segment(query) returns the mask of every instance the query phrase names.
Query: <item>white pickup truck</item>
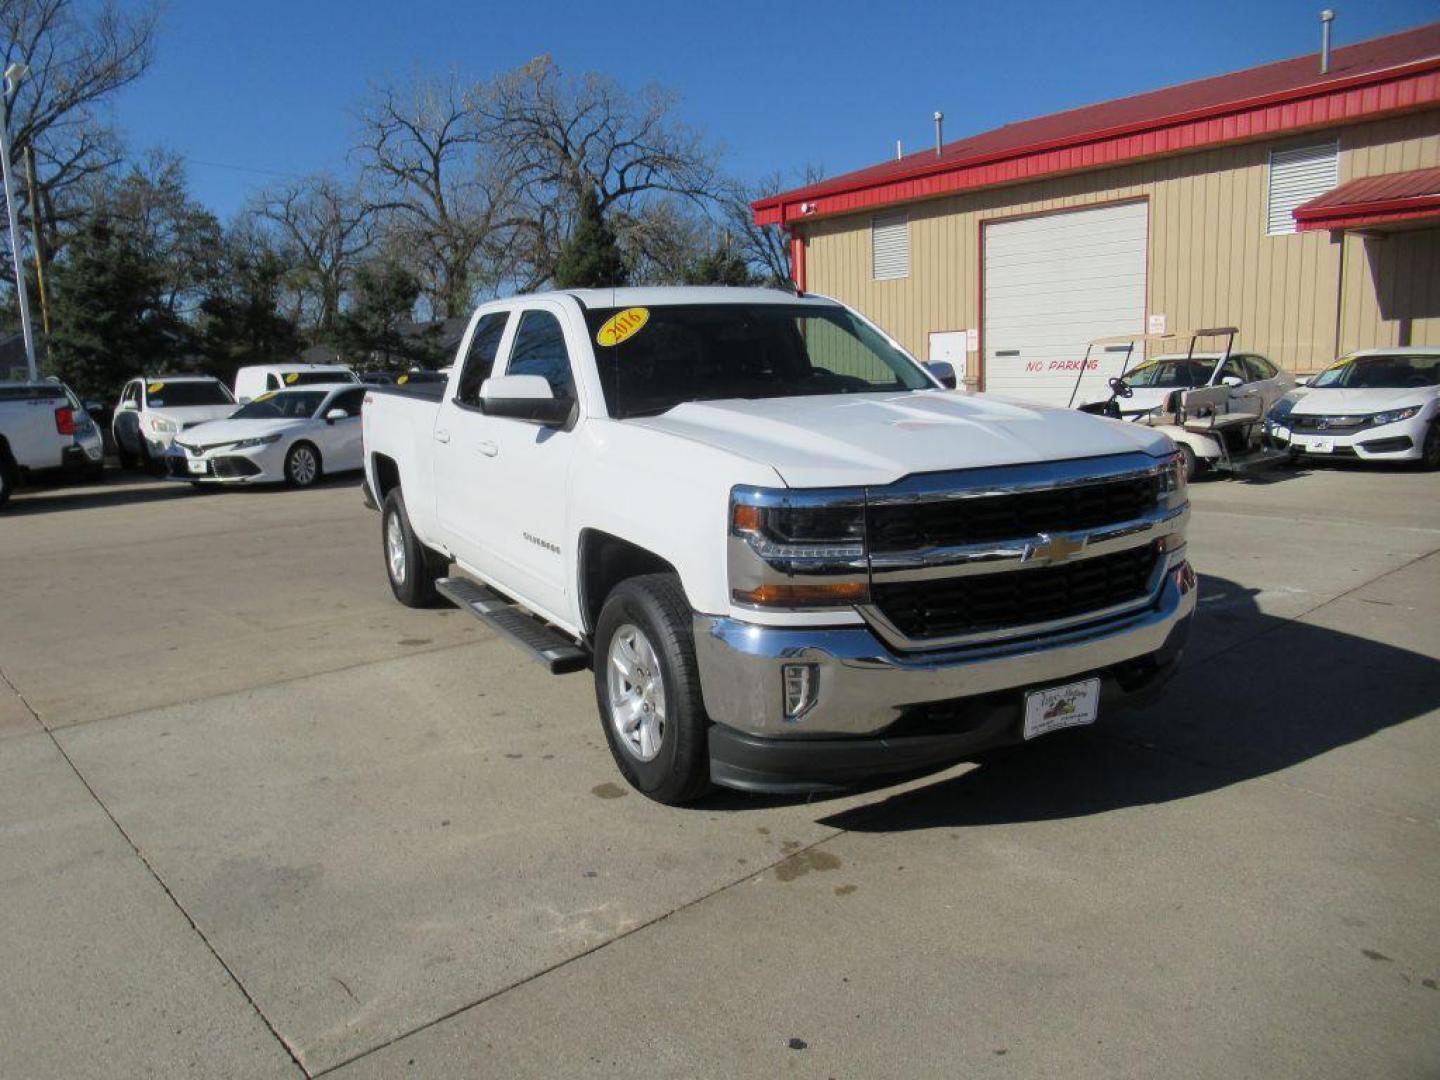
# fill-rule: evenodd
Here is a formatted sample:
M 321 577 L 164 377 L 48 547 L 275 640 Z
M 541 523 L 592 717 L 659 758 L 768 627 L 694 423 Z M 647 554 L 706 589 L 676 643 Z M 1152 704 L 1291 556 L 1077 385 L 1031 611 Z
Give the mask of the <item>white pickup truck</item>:
M 63 384 L 56 382 L 0 382 L 0 507 L 4 506 L 24 475 L 61 471 L 95 477 L 103 471 L 103 443 L 99 430 L 74 394 Z
M 382 508 L 384 560 L 395 597 L 412 607 L 432 604 L 438 592 L 504 631 L 555 672 L 592 667 L 601 723 L 619 770 L 636 789 L 664 803 L 692 801 L 711 783 L 752 791 L 819 791 L 942 766 L 984 749 L 1090 721 L 1122 701 L 1151 697 L 1175 671 L 1196 601 L 1196 578 L 1186 559 L 1187 492 L 1172 442 L 1142 426 L 955 393 L 864 317 L 832 300 L 761 289 L 662 288 L 575 291 L 509 298 L 476 310 L 446 385 L 370 390 L 363 413 L 367 497 Z

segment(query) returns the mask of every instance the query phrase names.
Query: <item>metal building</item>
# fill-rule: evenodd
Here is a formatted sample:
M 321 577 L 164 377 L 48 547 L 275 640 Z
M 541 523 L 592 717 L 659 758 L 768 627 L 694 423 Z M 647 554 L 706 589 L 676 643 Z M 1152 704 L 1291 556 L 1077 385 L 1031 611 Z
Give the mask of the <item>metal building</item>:
M 787 228 L 797 285 L 851 303 L 887 329 L 918 357 L 952 359 L 972 387 L 1063 405 L 1088 339 L 1104 335 L 1229 324 L 1241 327 L 1240 345 L 1291 369 L 1310 372 L 1355 347 L 1440 343 L 1440 29 L 1439 23 L 1355 45 L 1019 123 L 942 145 L 929 149 L 757 202 L 755 221 Z

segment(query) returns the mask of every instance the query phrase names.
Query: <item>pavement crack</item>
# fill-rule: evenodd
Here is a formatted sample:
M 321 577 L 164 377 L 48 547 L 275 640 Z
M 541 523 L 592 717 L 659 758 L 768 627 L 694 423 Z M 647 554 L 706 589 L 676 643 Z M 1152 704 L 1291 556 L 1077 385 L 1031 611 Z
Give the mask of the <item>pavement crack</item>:
M 44 731 L 57 752 L 92 799 L 124 840 L 158 886 L 225 973 L 272 1037 L 277 1041 L 302 1075 L 308 1077 L 312 1075 L 302 1063 L 294 1047 L 277 1029 L 252 995 L 183 905 L 138 845 L 76 765 L 57 739 L 54 731 L 45 722 L 6 673 L 0 668 L 0 681 L 13 692 L 25 708 Z
M 309 1075 L 312 1080 L 317 1080 L 499 998 L 528 984 L 583 960 L 633 936 L 659 925 L 670 918 L 748 882 L 755 880 L 784 863 L 790 862 L 846 834 L 849 830 L 833 829 L 829 834 L 803 847 L 781 852 L 774 861 L 636 925 L 606 940 L 529 974 L 524 977 L 365 1049 Z

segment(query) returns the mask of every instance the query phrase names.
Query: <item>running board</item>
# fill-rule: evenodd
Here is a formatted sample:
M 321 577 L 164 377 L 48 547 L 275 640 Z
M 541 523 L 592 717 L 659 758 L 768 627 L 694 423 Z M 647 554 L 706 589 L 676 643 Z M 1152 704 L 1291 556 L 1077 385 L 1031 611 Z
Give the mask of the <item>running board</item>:
M 481 620 L 506 635 L 553 674 L 563 674 L 583 669 L 589 665 L 589 652 L 570 639 L 488 588 L 465 578 L 447 577 L 435 581 L 436 590 L 463 610 L 467 610 Z

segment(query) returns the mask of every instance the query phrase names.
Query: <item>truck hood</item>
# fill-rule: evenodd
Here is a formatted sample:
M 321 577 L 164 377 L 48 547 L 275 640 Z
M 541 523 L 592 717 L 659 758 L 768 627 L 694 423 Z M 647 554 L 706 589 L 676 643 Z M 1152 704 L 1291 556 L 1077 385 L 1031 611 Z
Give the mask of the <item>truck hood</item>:
M 1165 435 L 1134 423 L 1109 420 L 1069 410 L 1034 407 L 987 397 L 938 391 L 719 401 L 681 404 L 662 415 L 625 422 L 702 443 L 773 467 L 789 487 L 885 485 L 914 473 L 1102 456 L 1142 450 L 1160 456 L 1170 448 Z
M 1433 387 L 1409 388 L 1302 388 L 1291 392 L 1294 414 L 1309 415 L 1362 414 L 1422 405 L 1436 397 L 1437 389 Z
M 201 424 L 182 433 L 178 441 L 188 446 L 216 446 L 287 431 L 306 422 L 292 418 L 270 418 L 266 419 L 224 419 Z

